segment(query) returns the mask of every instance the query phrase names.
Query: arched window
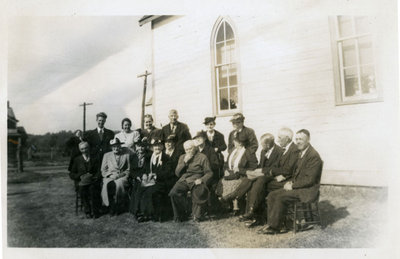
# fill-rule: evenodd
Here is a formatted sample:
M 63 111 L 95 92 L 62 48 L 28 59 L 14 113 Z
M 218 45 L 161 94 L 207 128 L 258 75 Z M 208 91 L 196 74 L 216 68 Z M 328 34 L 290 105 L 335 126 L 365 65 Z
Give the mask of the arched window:
M 237 49 L 237 44 L 233 28 L 229 22 L 224 18 L 220 18 L 214 27 L 212 38 L 212 54 L 213 74 L 215 111 L 217 115 L 232 114 L 230 113 L 238 111 L 241 106 L 239 97 L 240 93 L 238 75 L 238 71 L 236 55 Z

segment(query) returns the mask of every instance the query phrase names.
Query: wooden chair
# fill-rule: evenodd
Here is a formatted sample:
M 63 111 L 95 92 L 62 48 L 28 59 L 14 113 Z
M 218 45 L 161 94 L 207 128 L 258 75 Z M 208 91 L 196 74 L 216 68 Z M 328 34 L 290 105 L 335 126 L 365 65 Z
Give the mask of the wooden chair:
M 309 227 L 317 224 L 322 226 L 322 222 L 320 213 L 319 204 L 320 190 L 314 200 L 310 202 L 306 203 L 298 201 L 293 203 L 288 209 L 287 216 L 288 220 L 292 221 L 293 227 L 293 233 L 296 234 L 296 232 L 308 229 Z M 323 166 L 323 161 L 321 165 L 320 172 L 318 182 L 319 184 L 321 178 Z

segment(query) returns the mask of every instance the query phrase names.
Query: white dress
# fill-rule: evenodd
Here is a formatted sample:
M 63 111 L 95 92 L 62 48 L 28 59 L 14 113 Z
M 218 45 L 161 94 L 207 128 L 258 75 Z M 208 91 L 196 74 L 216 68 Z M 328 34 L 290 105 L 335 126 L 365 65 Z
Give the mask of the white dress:
M 132 151 L 134 151 L 134 144 L 136 141 L 137 143 L 140 138 L 140 134 L 139 132 L 135 130 L 131 130 L 131 132 L 127 133 L 123 131 L 122 131 L 115 135 L 115 138 L 118 138 L 120 141 L 124 143 L 120 146 L 128 148 Z

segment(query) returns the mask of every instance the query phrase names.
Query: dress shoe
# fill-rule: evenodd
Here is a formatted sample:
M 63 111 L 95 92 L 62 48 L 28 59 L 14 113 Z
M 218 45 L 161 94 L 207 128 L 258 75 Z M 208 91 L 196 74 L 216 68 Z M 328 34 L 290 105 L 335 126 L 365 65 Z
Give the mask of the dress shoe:
M 239 221 L 245 221 L 253 219 L 254 215 L 253 209 L 250 209 L 248 212 L 243 215 L 242 214 L 239 218 Z
M 261 225 L 261 222 L 258 220 L 254 219 L 254 220 L 247 222 L 245 224 L 246 227 L 251 228 Z
M 273 235 L 286 233 L 289 231 L 286 228 L 282 229 L 277 229 L 270 227 L 268 227 L 264 232 L 263 230 L 262 234 L 271 235 Z

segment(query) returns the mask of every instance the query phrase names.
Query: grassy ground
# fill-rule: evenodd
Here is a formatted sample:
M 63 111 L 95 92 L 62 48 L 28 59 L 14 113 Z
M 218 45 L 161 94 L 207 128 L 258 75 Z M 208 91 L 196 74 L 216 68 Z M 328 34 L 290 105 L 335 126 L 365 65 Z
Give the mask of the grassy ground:
M 7 217 L 8 247 L 98 247 L 143 248 L 232 248 L 236 247 L 249 248 L 354 248 L 375 247 L 379 242 L 385 224 L 381 219 L 385 213 L 387 202 L 387 189 L 352 187 L 328 186 L 321 186 L 321 194 L 320 207 L 324 223 L 323 227 L 296 234 L 289 233 L 275 236 L 260 235 L 256 233 L 258 228 L 248 229 L 235 218 L 228 218 L 198 223 L 187 222 L 183 223 L 166 222 L 162 223 L 136 223 L 130 214 L 126 213 L 114 218 L 103 216 L 97 219 L 84 219 L 83 215 L 76 216 L 74 204 L 75 196 L 72 185 L 72 181 L 68 178 L 66 169 L 36 171 L 31 169 L 21 174 L 10 172 L 8 176 Z

